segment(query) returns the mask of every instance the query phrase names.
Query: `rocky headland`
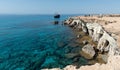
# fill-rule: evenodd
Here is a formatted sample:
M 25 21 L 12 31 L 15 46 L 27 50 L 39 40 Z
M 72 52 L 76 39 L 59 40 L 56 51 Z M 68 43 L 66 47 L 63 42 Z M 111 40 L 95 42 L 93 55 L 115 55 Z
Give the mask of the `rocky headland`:
M 70 65 L 66 66 L 63 70 L 120 70 L 120 15 L 87 15 L 83 16 L 79 16 L 71 17 L 66 20 L 65 20 L 64 24 L 67 25 L 76 30 L 79 32 L 80 30 L 80 33 L 78 33 L 77 38 L 80 38 L 80 41 L 82 37 L 81 30 L 88 36 L 92 39 L 87 38 L 89 39 L 85 39 L 87 40 L 83 39 L 81 43 L 85 45 L 82 47 L 81 56 L 83 56 L 88 59 L 95 59 L 99 60 L 100 59 L 104 62 L 102 63 L 99 62 L 92 65 L 87 65 L 79 67 L 81 68 L 76 68 L 76 66 L 72 65 Z M 50 69 L 53 70 L 60 70 L 62 69 L 56 68 L 54 69 Z M 51 70 L 49 69 L 42 69 L 45 70 Z M 92 40 L 92 44 L 90 40 L 93 39 Z

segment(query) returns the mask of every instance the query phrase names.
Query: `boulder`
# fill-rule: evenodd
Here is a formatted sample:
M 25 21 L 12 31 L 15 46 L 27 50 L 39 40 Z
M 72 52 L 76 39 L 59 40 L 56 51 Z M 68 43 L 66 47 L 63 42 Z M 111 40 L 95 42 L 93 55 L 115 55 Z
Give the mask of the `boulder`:
M 82 52 L 88 56 L 83 55 L 84 57 L 88 59 L 92 59 L 94 57 L 95 53 L 95 51 L 92 45 L 88 44 L 86 45 L 82 48 Z

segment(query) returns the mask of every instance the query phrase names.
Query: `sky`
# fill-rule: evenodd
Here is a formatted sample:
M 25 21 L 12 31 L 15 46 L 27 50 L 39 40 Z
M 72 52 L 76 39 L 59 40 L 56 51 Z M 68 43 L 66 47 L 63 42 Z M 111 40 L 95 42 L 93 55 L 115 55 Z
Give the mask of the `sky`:
M 0 14 L 52 14 L 56 13 L 67 14 L 100 14 L 105 13 L 103 14 L 109 13 L 113 13 L 117 14 L 120 13 L 120 0 L 0 0 Z

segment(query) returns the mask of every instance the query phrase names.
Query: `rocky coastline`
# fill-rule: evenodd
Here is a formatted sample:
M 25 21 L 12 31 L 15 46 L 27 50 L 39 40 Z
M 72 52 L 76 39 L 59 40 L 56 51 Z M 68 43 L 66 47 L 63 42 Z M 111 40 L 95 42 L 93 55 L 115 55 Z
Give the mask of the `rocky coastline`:
M 114 28 L 116 24 L 119 26 L 120 22 L 116 20 L 120 18 L 120 16 L 118 15 L 91 15 L 93 16 L 88 15 L 90 16 L 81 16 L 71 17 L 66 20 L 65 20 L 64 24 L 69 26 L 74 29 L 77 29 L 78 31 L 82 30 L 82 32 L 83 32 L 90 37 L 91 37 L 92 41 L 96 43 L 95 44 L 91 44 L 91 43 L 85 40 L 82 40 L 82 42 L 84 45 L 82 49 L 82 54 L 80 55 L 82 55 L 86 58 L 91 59 L 96 58 L 100 59 L 99 58 L 103 60 L 104 62 L 104 64 L 97 63 L 93 65 L 91 65 L 81 66 L 80 68 L 76 68 L 76 66 L 70 65 L 69 65 L 63 69 L 66 70 L 120 70 L 120 42 L 119 44 L 120 39 L 119 36 L 120 38 L 119 29 L 118 31 L 119 27 L 118 29 L 117 26 L 115 31 L 115 28 Z M 82 35 L 80 33 L 76 36 L 79 38 L 81 38 Z M 60 70 L 62 70 L 58 68 L 54 69 L 51 70 Z M 43 69 L 45 70 L 49 70 L 51 69 Z M 110 26 L 114 26 L 112 27 L 110 29 Z M 86 55 L 88 56 L 85 56 Z

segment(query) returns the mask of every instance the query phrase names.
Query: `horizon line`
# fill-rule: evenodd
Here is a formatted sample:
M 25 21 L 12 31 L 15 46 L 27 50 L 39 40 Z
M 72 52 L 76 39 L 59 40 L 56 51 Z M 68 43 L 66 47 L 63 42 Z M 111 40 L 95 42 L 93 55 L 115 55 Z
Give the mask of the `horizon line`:
M 90 14 L 94 14 L 92 15 L 96 14 L 98 15 L 99 14 L 120 14 L 120 13 L 63 13 L 60 15 L 83 15 L 87 14 L 85 15 Z M 55 15 L 51 13 L 49 14 L 50 13 L 45 14 L 47 13 L 34 14 L 1 14 L 0 12 L 0 15 Z M 59 12 L 59 14 L 60 14 L 60 13 Z

